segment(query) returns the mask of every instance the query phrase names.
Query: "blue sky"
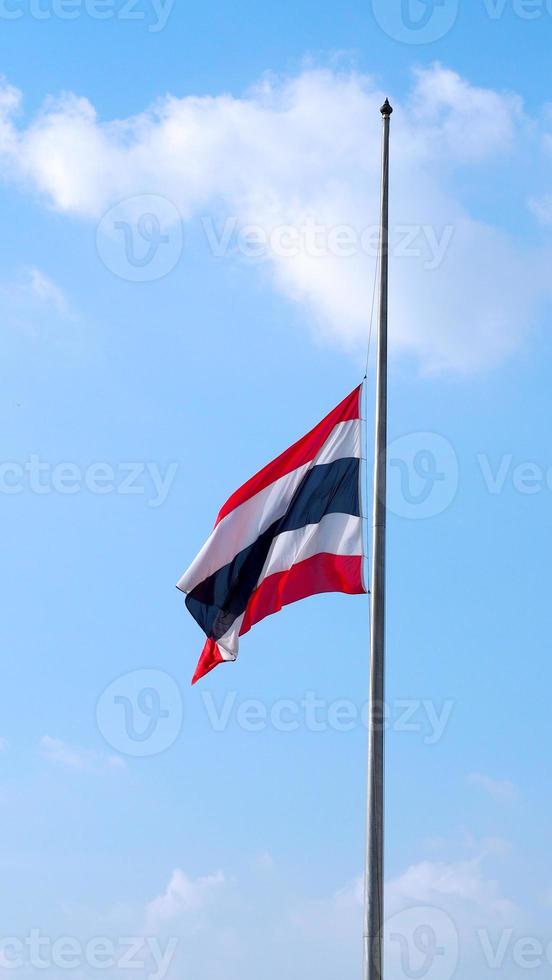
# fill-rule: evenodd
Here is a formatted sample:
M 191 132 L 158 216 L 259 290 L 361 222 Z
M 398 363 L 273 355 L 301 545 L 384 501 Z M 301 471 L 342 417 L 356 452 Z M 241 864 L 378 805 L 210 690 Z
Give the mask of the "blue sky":
M 423 17 L 422 3 L 346 4 L 219 2 L 136 5 L 7 0 L 3 5 L 0 118 L 2 405 L 5 422 L 1 471 L 4 684 L 0 685 L 2 753 L 2 977 L 125 976 L 125 937 L 135 937 L 133 977 L 206 980 L 359 976 L 366 730 L 361 717 L 367 694 L 367 604 L 361 597 L 317 596 L 261 624 L 243 640 L 239 661 L 188 687 L 203 640 L 174 586 L 209 532 L 218 507 L 239 484 L 321 418 L 362 378 L 374 272 L 373 231 L 378 219 L 380 105 L 386 94 L 393 100 L 391 301 L 387 860 L 389 933 L 405 939 L 411 960 L 389 939 L 389 980 L 420 970 L 425 978 L 523 976 L 530 961 L 538 978 L 550 971 L 549 687 L 549 550 L 552 479 L 549 422 L 552 93 L 548 71 L 552 13 L 545 3 L 481 2 L 430 8 L 427 27 L 408 28 L 405 16 Z M 414 939 L 421 924 L 445 953 L 427 958 Z M 32 939 L 40 929 L 42 966 Z M 428 458 L 440 479 L 423 474 Z

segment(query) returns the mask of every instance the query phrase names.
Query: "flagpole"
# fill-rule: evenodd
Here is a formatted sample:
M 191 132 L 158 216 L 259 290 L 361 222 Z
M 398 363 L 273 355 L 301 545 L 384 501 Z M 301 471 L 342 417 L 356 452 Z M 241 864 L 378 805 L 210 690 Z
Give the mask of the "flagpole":
M 387 330 L 388 326 L 389 160 L 390 118 L 393 110 L 387 98 L 381 109 L 382 119 L 382 163 L 379 300 L 374 459 L 374 491 L 371 592 L 370 665 L 370 700 L 368 748 L 368 784 L 365 873 L 364 980 L 382 980 L 384 853 L 384 717 L 385 643 L 386 506 L 387 430 Z

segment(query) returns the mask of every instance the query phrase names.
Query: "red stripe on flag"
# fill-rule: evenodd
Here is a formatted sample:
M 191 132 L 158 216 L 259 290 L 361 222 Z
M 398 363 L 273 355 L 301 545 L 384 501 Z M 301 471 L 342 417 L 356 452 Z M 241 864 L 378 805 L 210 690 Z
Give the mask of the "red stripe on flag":
M 240 633 L 242 635 L 249 631 L 252 626 L 268 616 L 281 610 L 283 606 L 316 594 L 328 592 L 338 592 L 350 594 L 364 594 L 365 590 L 362 579 L 362 564 L 363 560 L 361 556 L 339 556 L 321 553 L 296 564 L 286 571 L 273 574 L 262 581 L 249 601 Z
M 261 470 L 232 495 L 220 510 L 215 526 L 230 512 L 278 479 L 305 464 L 312 461 L 330 435 L 334 427 L 341 422 L 351 421 L 360 418 L 360 398 L 361 386 L 359 386 L 306 435 Z
M 218 645 L 212 639 L 208 639 L 204 647 L 194 674 L 192 681 L 193 685 L 217 666 L 225 661 L 221 655 Z

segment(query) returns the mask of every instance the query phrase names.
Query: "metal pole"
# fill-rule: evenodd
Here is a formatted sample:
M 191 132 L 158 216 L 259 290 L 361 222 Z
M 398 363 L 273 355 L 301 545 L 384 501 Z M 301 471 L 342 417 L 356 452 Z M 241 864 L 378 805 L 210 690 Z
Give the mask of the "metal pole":
M 389 233 L 388 210 L 389 180 L 389 133 L 392 108 L 387 98 L 381 109 L 383 126 L 382 143 L 382 169 L 379 303 L 374 461 L 374 493 L 371 594 L 370 718 L 368 742 L 368 782 L 365 881 L 364 980 L 382 980 L 384 816 L 384 726 L 385 622 L 386 501 L 387 433 L 387 334 L 388 308 L 388 253 Z

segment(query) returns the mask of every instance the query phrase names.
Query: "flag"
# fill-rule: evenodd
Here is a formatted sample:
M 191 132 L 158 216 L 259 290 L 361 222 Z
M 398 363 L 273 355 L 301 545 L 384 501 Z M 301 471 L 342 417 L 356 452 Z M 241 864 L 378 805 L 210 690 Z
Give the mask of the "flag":
M 186 606 L 207 637 L 192 684 L 222 662 L 237 660 L 240 637 L 249 631 L 253 625 L 291 603 L 318 593 L 333 592 L 356 594 L 366 593 L 363 578 L 363 543 L 360 488 L 361 472 L 361 389 L 360 385 L 313 429 L 239 488 L 222 507 L 210 537 L 176 586 L 186 594 Z

